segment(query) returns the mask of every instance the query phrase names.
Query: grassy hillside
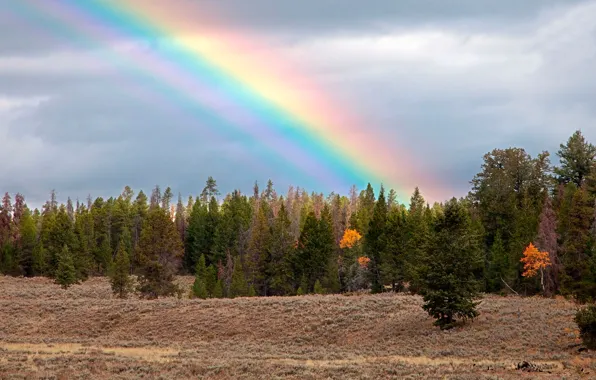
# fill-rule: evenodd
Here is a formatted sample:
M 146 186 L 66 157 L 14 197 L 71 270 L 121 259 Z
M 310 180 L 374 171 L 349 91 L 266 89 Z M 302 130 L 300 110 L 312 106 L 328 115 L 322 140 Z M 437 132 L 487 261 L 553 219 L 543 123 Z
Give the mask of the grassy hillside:
M 141 377 L 230 379 L 235 378 L 283 378 L 306 379 L 333 378 L 401 378 L 516 379 L 524 376 L 534 378 L 588 378 L 596 375 L 596 353 L 579 352 L 573 316 L 577 306 L 564 300 L 487 296 L 479 308 L 481 315 L 477 320 L 452 330 L 440 331 L 422 309 L 420 297 L 399 294 L 318 296 L 199 300 L 167 298 L 154 301 L 113 299 L 106 278 L 95 278 L 64 291 L 44 278 L 22 279 L 0 276 L 0 378 L 134 378 Z M 522 360 L 535 364 L 532 373 L 515 368 Z M 189 288 L 193 278 L 179 278 Z

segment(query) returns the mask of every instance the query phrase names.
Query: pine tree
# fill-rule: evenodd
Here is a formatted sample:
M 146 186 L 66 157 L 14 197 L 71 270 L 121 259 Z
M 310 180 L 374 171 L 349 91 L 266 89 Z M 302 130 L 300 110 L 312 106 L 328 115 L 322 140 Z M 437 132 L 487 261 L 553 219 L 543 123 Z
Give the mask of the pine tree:
M 215 292 L 215 288 L 218 280 L 217 275 L 217 271 L 216 267 L 212 264 L 207 267 L 205 282 L 205 285 L 207 292 L 210 297 L 215 297 L 214 292 Z
M 56 271 L 58 264 L 58 257 L 61 253 L 64 246 L 67 246 L 74 260 L 74 253 L 78 251 L 78 241 L 74 232 L 74 226 L 66 211 L 65 206 L 60 206 L 54 217 L 53 223 L 50 230 L 48 232 L 49 234 L 46 247 L 49 253 L 49 269 L 52 274 Z M 73 265 L 77 262 L 73 260 Z
M 179 194 L 176 209 L 175 222 L 181 241 L 185 242 L 186 228 L 186 213 L 185 208 L 183 204 L 181 194 Z
M 293 238 L 291 230 L 291 222 L 285 206 L 282 204 L 277 217 L 274 222 L 270 232 L 270 243 L 268 246 L 270 261 L 268 264 L 267 273 L 269 281 L 268 287 L 270 295 L 289 295 L 295 290 L 295 280 L 292 268 L 292 261 L 294 258 Z
M 557 154 L 560 158 L 561 166 L 554 169 L 556 175 L 557 173 L 559 183 L 567 183 L 572 182 L 579 188 L 583 186 L 585 180 L 590 174 L 593 166 L 596 160 L 596 147 L 586 141 L 580 130 L 578 130 L 571 136 L 565 145 L 561 144 L 560 149 Z
M 217 197 L 220 193 L 217 188 L 217 184 L 213 177 L 209 176 L 206 182 L 206 185 L 202 191 L 201 196 L 201 200 L 205 203 L 206 203 L 213 197 Z
M 64 245 L 62 250 L 57 259 L 57 267 L 54 275 L 56 283 L 60 285 L 65 289 L 76 283 L 76 272 L 73 260 L 72 254 L 68 248 L 68 246 Z
M 234 263 L 234 269 L 231 281 L 229 293 L 229 298 L 244 297 L 248 296 L 249 288 L 247 283 L 245 277 L 243 266 L 240 260 L 236 259 Z
M 112 256 L 110 218 L 110 206 L 108 202 L 104 202 L 103 198 L 99 197 L 94 200 L 91 210 L 91 214 L 93 219 L 94 249 L 93 254 L 96 265 L 96 273 L 103 274 L 110 267 Z
M 379 268 L 383 282 L 391 284 L 394 291 L 401 289 L 404 278 L 404 260 L 406 252 L 406 236 L 407 220 L 405 208 L 400 207 L 391 208 L 387 217 L 386 230 L 386 248 L 380 253 L 381 257 L 381 264 Z
M 15 257 L 13 236 L 14 232 L 14 226 L 12 220 L 12 207 L 10 194 L 6 193 L 3 198 L 2 203 L 0 206 L 0 273 L 11 274 L 15 274 L 17 261 Z
M 77 277 L 82 280 L 87 279 L 94 265 L 93 260 L 93 253 L 95 250 L 94 225 L 92 216 L 85 206 L 83 205 L 77 208 L 74 227 L 74 231 L 76 236 L 77 244 L 79 248 L 75 256 L 75 266 L 77 269 Z
M 207 284 L 206 286 L 207 278 L 207 270 L 205 262 L 205 256 L 201 255 L 197 264 L 195 272 L 195 280 L 192 289 L 193 296 L 198 298 L 205 299 L 208 297 Z
M 365 242 L 364 249 L 365 253 L 370 259 L 369 268 L 369 272 L 371 276 L 371 289 L 372 293 L 378 293 L 383 291 L 383 287 L 380 269 L 382 265 L 381 260 L 381 255 L 386 251 L 387 237 L 385 232 L 387 219 L 387 205 L 385 201 L 384 189 L 382 185 L 379 196 L 374 208 L 373 214 L 368 228 L 368 232 L 365 236 Z
M 173 222 L 170 218 L 166 210 L 158 207 L 150 209 L 143 227 L 138 249 L 141 260 L 141 265 L 139 281 L 139 290 L 142 296 L 152 299 L 161 296 L 173 295 L 178 289 L 174 282 L 174 276 L 178 270 L 183 253 L 183 248 L 177 231 Z
M 340 281 L 339 272 L 338 257 L 332 254 L 328 261 L 326 272 L 325 276 L 323 280 L 324 288 L 326 292 L 332 294 L 339 293 L 341 289 L 341 285 Z
M 502 240 L 500 231 L 497 231 L 495 238 L 491 247 L 488 259 L 487 277 L 485 286 L 488 291 L 498 291 L 504 286 L 509 285 L 512 281 L 516 279 L 516 273 L 512 273 L 510 269 L 512 266 L 509 260 L 509 256 L 505 248 L 503 240 Z
M 139 252 L 138 248 L 141 237 L 142 229 L 145 219 L 146 219 L 148 210 L 147 197 L 142 190 L 138 194 L 132 206 L 132 222 L 131 231 L 132 245 L 134 254 L 131 258 L 131 264 L 133 273 L 137 273 L 140 266 L 141 258 L 136 254 Z
M 252 209 L 250 203 L 246 197 L 236 190 L 226 198 L 221 208 L 220 217 L 215 230 L 211 252 L 211 263 L 225 262 L 227 253 L 231 252 L 233 256 L 238 256 L 241 249 L 245 249 L 248 240 L 251 217 L 252 217 Z
M 330 291 L 334 292 L 338 290 L 339 270 L 337 263 L 338 258 L 333 230 L 331 211 L 328 204 L 325 204 L 321 212 L 321 218 L 318 224 L 318 241 L 320 245 L 316 260 L 316 266 L 320 268 L 320 273 L 314 278 L 325 283 L 325 285 Z
M 29 209 L 25 207 L 19 222 L 19 228 L 20 234 L 18 244 L 18 263 L 22 274 L 29 277 L 34 275 L 34 252 L 37 242 L 37 232 L 35 222 Z
M 212 293 L 213 298 L 223 298 L 224 293 L 223 289 L 223 285 L 221 280 L 217 280 Z
M 565 293 L 570 293 L 576 296 L 578 299 L 583 300 L 596 296 L 596 288 L 591 277 L 590 265 L 592 265 L 589 253 L 589 232 L 591 225 L 591 220 L 593 211 L 585 187 L 574 192 L 568 219 L 568 226 L 565 239 L 562 245 L 560 258 L 564 268 L 561 286 Z
M 170 187 L 167 187 L 163 194 L 162 198 L 161 199 L 161 207 L 167 212 L 169 212 L 170 208 L 171 199 L 173 198 L 173 194 Z
M 149 208 L 151 209 L 155 208 L 160 207 L 162 200 L 161 190 L 159 185 L 156 185 L 152 191 L 151 195 L 150 200 Z
M 356 229 L 365 236 L 367 234 L 371 218 L 372 218 L 375 205 L 375 199 L 374 190 L 369 182 L 366 189 L 360 194 L 357 202 L 359 206 L 356 212 L 352 216 L 350 223 L 352 228 Z
M 443 329 L 452 327 L 456 319 L 460 318 L 464 319 L 475 318 L 478 314 L 474 300 L 478 295 L 479 283 L 476 277 L 482 269 L 482 259 L 479 241 L 478 237 L 473 234 L 469 215 L 466 210 L 455 198 L 446 204 L 444 216 L 440 216 L 436 227 L 436 234 L 430 246 L 430 254 L 424 258 L 424 262 L 421 272 L 421 292 L 423 296 L 424 304 L 423 309 L 436 319 L 435 324 Z
M 317 294 L 323 294 L 325 293 L 324 289 L 321 284 L 319 280 L 317 280 L 314 285 L 314 293 Z
M 132 291 L 132 281 L 129 275 L 130 267 L 130 263 L 129 256 L 126 250 L 124 239 L 121 239 L 116 256 L 110 271 L 110 281 L 113 294 L 118 296 L 120 298 L 126 298 L 128 294 Z
M 409 291 L 416 291 L 419 287 L 419 264 L 425 260 L 427 254 L 431 236 L 428 221 L 425 215 L 426 203 L 418 188 L 416 188 L 411 198 L 407 221 L 406 231 L 406 254 L 404 258 L 404 278 L 409 284 Z
M 246 270 L 248 275 L 249 283 L 254 286 L 256 292 L 263 295 L 267 294 L 267 283 L 265 277 L 269 259 L 270 229 L 268 219 L 268 215 L 270 211 L 269 205 L 263 201 L 261 202 L 256 215 L 254 215 L 251 229 L 250 238 L 248 245 L 248 252 L 246 264 Z

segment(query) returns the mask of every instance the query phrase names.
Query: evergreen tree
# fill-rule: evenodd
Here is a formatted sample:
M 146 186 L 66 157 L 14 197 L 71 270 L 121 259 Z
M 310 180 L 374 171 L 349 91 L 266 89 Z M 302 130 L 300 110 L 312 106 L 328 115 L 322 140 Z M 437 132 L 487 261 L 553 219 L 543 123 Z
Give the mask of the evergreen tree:
M 264 295 L 268 292 L 266 279 L 265 277 L 269 259 L 268 255 L 270 240 L 270 229 L 268 219 L 268 215 L 270 211 L 268 203 L 261 202 L 256 215 L 254 215 L 251 229 L 250 238 L 248 245 L 248 254 L 246 262 L 246 269 L 250 285 L 254 285 L 255 291 L 259 294 Z
M 130 267 L 130 263 L 129 256 L 126 249 L 124 239 L 121 239 L 116 256 L 110 271 L 110 282 L 113 294 L 118 296 L 120 298 L 126 298 L 128 294 L 132 291 L 132 281 L 129 275 Z
M 224 293 L 223 288 L 222 280 L 217 280 L 212 294 L 213 298 L 223 298 Z
M 249 291 L 249 287 L 246 281 L 243 266 L 240 260 L 238 258 L 234 263 L 234 269 L 231 281 L 229 293 L 229 298 L 244 297 L 248 296 Z
M 364 237 L 368 231 L 369 224 L 372 217 L 375 205 L 375 199 L 374 190 L 369 182 L 366 189 L 360 193 L 358 200 L 358 207 L 357 211 L 353 214 L 350 223 L 352 228 L 358 230 Z
M 152 299 L 161 296 L 166 296 L 174 294 L 177 290 L 177 286 L 174 283 L 174 276 L 178 270 L 183 253 L 183 248 L 175 226 L 173 222 L 166 211 L 158 207 L 150 209 L 143 227 L 138 249 L 142 267 L 140 268 L 139 287 L 142 296 Z
M 205 285 L 208 295 L 212 297 L 216 297 L 215 294 L 215 289 L 217 285 L 218 280 L 217 275 L 217 271 L 216 267 L 212 264 L 207 267 L 205 282 Z
M 159 185 L 156 185 L 152 191 L 151 195 L 150 200 L 149 208 L 151 209 L 155 208 L 160 207 L 162 200 L 161 190 Z
M 185 242 L 186 228 L 186 213 L 185 208 L 183 204 L 181 194 L 179 194 L 176 208 L 175 221 L 176 227 L 180 236 L 181 241 Z
M 339 273 L 338 256 L 333 254 L 329 257 L 325 276 L 323 280 L 323 286 L 327 293 L 334 294 L 340 292 L 341 288 Z
M 586 179 L 586 186 L 589 193 L 591 197 L 596 199 L 596 159 L 594 163 L 592 166 L 591 171 L 587 178 Z
M 406 230 L 406 254 L 404 258 L 404 278 L 409 284 L 409 291 L 417 291 L 420 285 L 419 270 L 419 264 L 425 260 L 428 250 L 428 246 L 431 238 L 430 229 L 426 215 L 425 201 L 417 186 L 410 200 L 410 206 L 408 214 Z
M 386 251 L 387 237 L 385 232 L 387 219 L 387 205 L 385 201 L 384 189 L 382 185 L 378 199 L 375 205 L 371 221 L 370 222 L 367 234 L 365 235 L 364 248 L 365 253 L 370 260 L 369 265 L 369 272 L 371 276 L 371 291 L 375 293 L 383 292 L 383 287 L 380 269 L 382 265 L 381 260 L 381 255 Z
M 213 177 L 209 176 L 206 182 L 206 185 L 202 191 L 201 196 L 201 200 L 205 203 L 207 203 L 211 198 L 216 197 L 220 194 L 220 193 L 217 188 L 217 184 Z
M 76 270 L 74 265 L 72 253 L 70 251 L 67 245 L 64 245 L 62 250 L 57 259 L 57 267 L 54 275 L 56 283 L 60 285 L 65 289 L 72 285 L 76 283 Z
M 257 294 L 255 289 L 253 285 L 251 284 L 248 289 L 248 293 L 247 296 L 250 297 L 255 297 Z
M 328 204 L 324 204 L 318 226 L 318 239 L 320 245 L 316 260 L 317 266 L 321 268 L 321 275 L 316 276 L 315 278 L 325 283 L 325 285 L 329 291 L 334 292 L 339 290 L 339 271 L 337 263 L 338 258 L 333 230 L 331 211 Z
M 503 240 L 502 240 L 500 231 L 497 231 L 488 257 L 487 268 L 487 275 L 485 287 L 489 291 L 494 292 L 499 290 L 504 286 L 503 281 L 508 285 L 517 278 L 517 273 L 511 272 L 512 264 L 510 263 L 509 256 L 505 248 Z
M 12 210 L 11 198 L 9 194 L 5 192 L 0 209 L 0 273 L 13 274 L 17 268 L 17 261 L 15 257 L 13 236 L 14 232 L 14 226 L 12 220 Z
M 49 269 L 52 274 L 56 271 L 58 264 L 58 258 L 65 245 L 69 250 L 71 256 L 74 252 L 78 252 L 78 242 L 74 231 L 74 227 L 68 215 L 64 206 L 61 206 L 56 213 L 51 228 L 48 232 L 49 234 L 46 247 L 48 249 L 49 257 Z
M 185 265 L 189 272 L 193 273 L 202 251 L 206 249 L 205 237 L 207 216 L 208 212 L 207 207 L 198 200 L 193 205 L 192 210 L 189 217 L 188 226 L 186 234 L 184 260 Z
M 25 207 L 19 222 L 19 228 L 20 234 L 18 244 L 18 263 L 20 268 L 20 272 L 25 276 L 29 277 L 35 275 L 34 266 L 34 253 L 37 243 L 37 231 L 34 219 L 33 218 L 29 209 Z
M 141 258 L 135 254 L 139 252 L 138 248 L 141 236 L 143 225 L 147 215 L 148 210 L 147 197 L 142 190 L 138 194 L 132 207 L 132 220 L 131 233 L 133 252 L 135 253 L 132 257 L 131 264 L 133 273 L 137 272 L 140 265 Z
M 564 268 L 561 286 L 565 293 L 571 293 L 583 301 L 596 296 L 596 289 L 591 274 L 592 259 L 589 253 L 589 233 L 593 211 L 592 204 L 589 200 L 586 190 L 583 188 L 574 192 L 569 213 L 565 239 L 561 247 L 560 258 Z
M 387 217 L 386 232 L 386 248 L 380 253 L 381 259 L 381 263 L 379 268 L 383 282 L 391 284 L 394 291 L 400 289 L 404 279 L 404 259 L 406 254 L 407 220 L 405 208 L 400 207 L 391 208 Z
M 170 206 L 171 200 L 173 198 L 173 194 L 170 187 L 167 187 L 163 194 L 162 198 L 161 199 L 161 207 L 167 212 L 171 211 L 170 210 Z
M 110 224 L 110 231 L 109 231 L 111 243 L 111 252 L 115 255 L 117 251 L 121 238 L 124 233 L 124 231 L 129 229 L 131 224 L 130 217 L 130 206 L 124 198 L 121 196 L 115 200 L 109 216 Z
M 228 251 L 235 257 L 239 255 L 244 250 L 247 245 L 248 241 L 252 209 L 247 197 L 242 195 L 239 191 L 235 191 L 226 198 L 221 209 L 220 218 L 215 231 L 211 253 L 211 263 L 225 262 Z
M 99 197 L 94 200 L 91 210 L 91 214 L 93 219 L 94 249 L 93 254 L 96 265 L 96 272 L 99 274 L 103 274 L 111 266 L 112 252 L 111 241 L 110 206 L 108 202 L 104 202 L 103 198 Z
M 314 293 L 317 294 L 323 294 L 325 293 L 324 289 L 321 284 L 319 280 L 317 280 L 314 285 Z
M 390 190 L 387 197 L 387 204 L 388 212 L 389 212 L 394 208 L 392 207 L 398 206 L 397 198 L 397 194 L 395 190 L 394 189 L 390 189 Z
M 77 269 L 77 278 L 83 280 L 87 279 L 94 265 L 93 258 L 93 254 L 96 250 L 95 243 L 93 219 L 91 213 L 87 210 L 86 206 L 82 205 L 77 208 L 76 213 L 74 228 L 77 244 L 79 248 L 75 257 L 75 266 Z
M 192 288 L 193 296 L 198 298 L 205 299 L 208 297 L 207 284 L 206 286 L 207 278 L 207 270 L 205 262 L 205 256 L 201 255 L 197 264 L 195 272 L 195 280 Z
M 467 211 L 455 198 L 445 205 L 445 214 L 439 217 L 436 226 L 436 233 L 431 245 L 429 255 L 425 257 L 421 272 L 421 291 L 424 301 L 423 309 L 436 319 L 435 324 L 443 329 L 452 327 L 457 318 L 475 318 L 478 314 L 474 300 L 478 295 L 479 283 L 476 276 L 482 268 L 482 256 L 478 237 L 473 234 L 470 217 Z
M 580 130 L 578 130 L 571 136 L 565 145 L 561 144 L 560 149 L 557 153 L 560 159 L 560 167 L 555 168 L 555 173 L 558 177 L 559 183 L 574 183 L 579 188 L 583 186 L 585 180 L 590 174 L 593 166 L 596 160 L 596 147 L 586 141 Z
M 268 287 L 270 295 L 288 295 L 294 292 L 295 286 L 295 280 L 292 268 L 292 261 L 294 258 L 294 249 L 293 245 L 294 241 L 291 230 L 291 222 L 285 206 L 282 204 L 270 232 L 270 243 L 268 247 L 270 260 L 268 264 L 267 274 L 269 279 Z

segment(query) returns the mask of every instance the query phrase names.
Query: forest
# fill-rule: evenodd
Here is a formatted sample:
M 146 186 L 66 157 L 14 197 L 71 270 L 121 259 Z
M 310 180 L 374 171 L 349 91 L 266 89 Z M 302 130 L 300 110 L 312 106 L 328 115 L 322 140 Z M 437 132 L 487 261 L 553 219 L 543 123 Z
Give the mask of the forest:
M 533 157 L 521 148 L 495 149 L 484 156 L 479 171 L 470 182 L 471 188 L 467 197 L 429 205 L 418 188 L 414 190 L 408 205 L 397 203 L 395 191 L 369 186 L 362 190 L 353 187 L 348 195 L 312 193 L 298 187 L 291 187 L 281 196 L 270 180 L 262 189 L 255 182 L 253 195 L 236 191 L 221 195 L 215 180 L 209 177 L 201 194 L 183 199 L 179 194 L 175 203 L 171 188 L 155 187 L 149 194 L 126 187 L 118 197 L 88 199 L 84 202 L 69 200 L 59 205 L 55 191 L 41 209 L 28 209 L 23 195 L 5 193 L 0 208 L 0 272 L 13 276 L 48 276 L 65 286 L 96 276 L 111 275 L 114 290 L 124 297 L 132 288 L 128 275 L 138 276 L 137 291 L 146 298 L 154 298 L 183 292 L 197 297 L 280 296 L 314 293 L 340 293 L 370 289 L 372 293 L 407 290 L 428 295 L 456 287 L 464 294 L 513 292 L 528 295 L 537 294 L 570 296 L 582 302 L 592 301 L 596 295 L 596 149 L 578 130 L 557 150 L 558 165 L 551 164 L 550 154 L 545 151 Z M 192 289 L 177 289 L 172 280 L 177 274 L 191 274 L 197 277 Z M 528 252 L 543 258 L 528 264 Z

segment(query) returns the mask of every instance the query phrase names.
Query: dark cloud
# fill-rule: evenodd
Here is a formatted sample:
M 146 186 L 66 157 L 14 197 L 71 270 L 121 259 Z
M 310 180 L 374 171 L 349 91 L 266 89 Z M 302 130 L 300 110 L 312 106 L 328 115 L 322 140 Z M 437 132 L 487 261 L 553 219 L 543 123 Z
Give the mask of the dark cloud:
M 356 0 L 281 1 L 275 0 L 230 0 L 226 1 L 206 1 L 197 3 L 197 7 L 204 8 L 226 19 L 233 20 L 234 25 L 254 29 L 271 29 L 305 33 L 337 30 L 351 33 L 376 27 L 409 27 L 422 24 L 442 24 L 458 21 L 467 21 L 473 24 L 477 21 L 483 22 L 491 19 L 505 21 L 511 23 L 534 16 L 545 9 L 558 6 L 567 6 L 582 2 L 578 0 L 528 0 L 524 1 L 502 0 L 455 0 L 451 1 L 435 0 L 375 0 L 371 2 Z
M 217 22 L 235 30 L 248 30 L 277 54 L 313 74 L 311 79 L 322 84 L 329 96 L 341 100 L 366 121 L 369 133 L 383 133 L 410 150 L 408 158 L 422 163 L 436 184 L 437 199 L 466 195 L 471 177 L 479 170 L 483 154 L 497 147 L 524 146 L 533 156 L 545 148 L 554 153 L 575 129 L 581 128 L 589 139 L 596 142 L 596 19 L 596 1 L 531 0 L 523 1 L 450 1 L 340 0 L 334 1 L 206 0 L 195 3 L 201 10 L 196 22 L 214 22 L 212 18 L 199 15 L 218 14 Z M 184 96 L 153 86 L 150 77 L 142 77 L 109 61 L 109 55 L 87 50 L 83 38 L 66 39 L 42 29 L 43 20 L 22 10 L 34 1 L 12 0 L 22 5 L 0 13 L 0 119 L 0 161 L 5 163 L 0 178 L 4 191 L 25 193 L 33 204 L 40 205 L 54 187 L 62 197 L 108 196 L 118 194 L 125 184 L 147 191 L 156 183 L 186 194 L 200 192 L 207 175 L 215 176 L 224 192 L 239 187 L 248 193 L 255 179 L 263 183 L 271 177 L 283 193 L 291 183 L 322 191 L 348 191 L 345 183 L 322 183 L 312 174 L 318 169 L 315 161 L 300 171 L 271 152 L 265 144 L 233 128 L 225 127 L 217 116 L 190 106 Z M 409 165 L 404 161 L 387 165 Z

